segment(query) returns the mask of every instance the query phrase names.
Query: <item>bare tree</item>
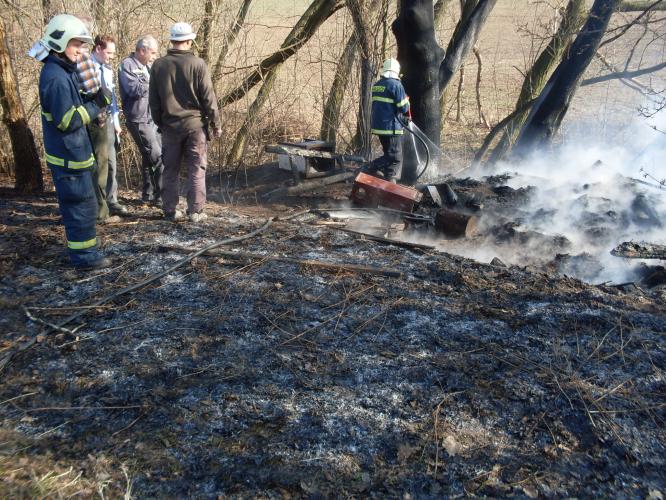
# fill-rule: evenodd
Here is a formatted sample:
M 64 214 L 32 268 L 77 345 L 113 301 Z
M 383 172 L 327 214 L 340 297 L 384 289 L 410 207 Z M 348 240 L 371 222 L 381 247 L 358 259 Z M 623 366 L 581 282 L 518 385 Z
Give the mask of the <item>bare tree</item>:
M 200 41 L 199 50 L 199 56 L 208 64 L 210 59 L 211 45 L 211 38 L 216 18 L 216 14 L 219 8 L 221 0 L 205 0 L 204 7 L 204 17 L 199 29 L 199 35 L 198 37 Z
M 16 179 L 15 187 L 19 192 L 43 192 L 43 180 L 41 164 L 33 134 L 27 123 L 12 64 L 6 34 L 4 20 L 0 17 L 0 104 L 3 114 L 3 121 L 8 130 L 12 147 L 15 165 Z
M 264 80 L 271 71 L 275 71 L 283 63 L 300 49 L 313 35 L 316 31 L 327 19 L 344 5 L 344 0 L 315 0 L 301 17 L 282 44 L 279 50 L 262 60 L 257 67 L 244 79 L 243 83 L 223 97 L 220 101 L 220 108 L 228 105 L 242 98 L 256 85 Z
M 248 112 L 243 124 L 237 134 L 230 152 L 227 157 L 227 164 L 237 163 L 241 159 L 248 136 L 260 114 L 260 110 L 268 98 L 278 70 L 284 61 L 294 53 L 311 38 L 321 24 L 343 5 L 342 0 L 338 1 L 315 0 L 301 17 L 281 46 L 280 50 L 262 61 L 257 68 L 245 79 L 244 83 L 221 100 L 221 107 L 231 103 L 245 95 L 248 91 L 262 80 L 263 84 Z
M 644 11 L 649 8 L 656 10 L 662 11 L 666 11 L 666 0 L 637 0 L 635 1 L 621 1 L 617 9 L 617 10 L 621 12 L 639 12 Z
M 518 155 L 543 147 L 550 142 L 559 128 L 574 95 L 580 84 L 583 74 L 592 60 L 605 33 L 611 16 L 619 4 L 619 0 L 595 0 L 587 20 L 580 33 L 563 59 L 545 86 L 523 127 L 513 150 Z
M 575 36 L 585 20 L 586 0 L 570 0 L 562 15 L 558 28 L 545 48 L 539 55 L 525 76 L 520 94 L 513 111 L 526 107 L 525 104 L 535 99 L 542 91 L 553 70 L 561 60 L 564 54 L 569 48 Z M 528 116 L 529 108 L 515 114 L 514 118 L 504 125 L 504 132 L 489 159 L 490 164 L 494 163 L 501 159 L 515 141 L 521 128 Z
M 369 157 L 371 146 L 370 124 L 371 116 L 371 90 L 372 82 L 376 72 L 380 51 L 375 42 L 385 16 L 387 6 L 384 2 L 384 9 L 381 8 L 382 0 L 347 0 L 347 6 L 351 14 L 357 36 L 360 54 L 360 66 L 361 70 L 359 107 L 357 121 L 357 131 L 354 143 L 361 156 Z
M 253 0 L 243 0 L 238 12 L 232 22 L 224 39 L 213 70 L 212 73 L 212 81 L 214 85 L 218 82 L 222 74 L 222 69 L 224 60 L 226 57 L 230 48 L 235 41 L 241 29 L 245 22 L 246 18 Z
M 358 39 L 355 31 L 349 38 L 341 55 L 337 65 L 334 80 L 331 86 L 324 108 L 320 135 L 321 139 L 327 141 L 337 143 L 337 129 L 339 128 L 341 115 L 340 111 L 358 48 Z

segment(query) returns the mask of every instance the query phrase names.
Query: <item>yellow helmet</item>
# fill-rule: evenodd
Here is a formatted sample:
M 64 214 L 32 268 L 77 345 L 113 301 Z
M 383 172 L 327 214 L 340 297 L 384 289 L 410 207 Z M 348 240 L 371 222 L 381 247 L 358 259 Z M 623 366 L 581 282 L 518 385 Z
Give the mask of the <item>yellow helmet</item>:
M 85 43 L 93 43 L 92 38 L 85 24 L 78 18 L 74 16 L 66 14 L 61 14 L 53 17 L 46 26 L 42 42 L 48 49 L 53 50 L 58 53 L 63 53 L 71 39 L 79 40 Z

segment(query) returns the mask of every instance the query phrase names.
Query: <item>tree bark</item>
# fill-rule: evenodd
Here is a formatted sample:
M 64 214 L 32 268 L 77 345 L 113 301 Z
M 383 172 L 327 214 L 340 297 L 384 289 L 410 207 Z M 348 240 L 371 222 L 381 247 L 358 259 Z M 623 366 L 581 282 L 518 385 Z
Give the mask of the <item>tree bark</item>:
M 327 19 L 344 5 L 344 0 L 314 0 L 283 42 L 280 49 L 260 62 L 257 68 L 244 79 L 243 83 L 229 93 L 220 100 L 219 107 L 221 108 L 242 98 L 255 86 L 264 79 L 270 71 L 277 68 L 300 49 L 313 35 L 316 31 Z
M 266 74 L 264 82 L 259 90 L 256 98 L 248 110 L 243 124 L 237 134 L 231 149 L 226 160 L 226 165 L 239 164 L 245 151 L 248 137 L 259 117 L 261 109 L 268 99 L 278 73 L 279 66 L 275 66 Z
M 644 11 L 654 5 L 651 10 L 660 11 L 666 11 L 666 0 L 638 0 L 636 1 L 621 1 L 617 9 L 620 12 L 637 12 Z
M 585 25 L 567 53 L 545 86 L 520 133 L 514 149 L 517 155 L 522 155 L 543 147 L 549 143 L 558 130 L 574 95 L 579 86 L 583 75 L 595 54 L 608 25 L 610 19 L 620 0 L 595 0 Z
M 218 82 L 221 76 L 223 63 L 228 53 L 229 49 L 235 41 L 244 23 L 251 4 L 253 0 L 244 0 L 236 16 L 233 21 L 228 33 L 224 39 L 222 47 L 216 61 L 212 74 L 212 81 L 214 85 Z
M 21 192 L 42 192 L 44 187 L 40 160 L 33 134 L 27 123 L 23 106 L 19 95 L 18 88 L 12 65 L 7 39 L 4 20 L 0 17 L 0 104 L 3 114 L 2 119 L 8 130 L 14 158 L 16 175 L 15 182 L 15 188 Z
M 432 0 L 401 0 L 398 15 L 392 26 L 397 43 L 399 61 L 404 75 L 402 81 L 410 100 L 413 121 L 435 144 L 439 145 L 441 128 L 439 101 L 440 93 L 439 72 L 445 53 L 436 41 L 433 4 Z M 404 141 L 403 155 L 404 157 L 401 180 L 405 183 L 411 183 L 415 181 L 417 173 L 417 165 L 414 159 L 414 154 L 409 147 L 411 141 Z
M 586 0 L 570 0 L 563 14 L 562 19 L 556 32 L 551 39 L 548 45 L 539 55 L 525 77 L 514 111 L 524 107 L 524 104 L 535 99 L 542 91 L 554 67 L 558 64 L 585 20 Z M 491 154 L 488 163 L 493 164 L 500 160 L 513 145 L 529 113 L 529 109 L 517 114 L 506 126 L 504 133 Z
M 346 45 L 338 63 L 336 73 L 324 107 L 320 137 L 321 139 L 336 144 L 337 132 L 340 122 L 340 111 L 358 48 L 358 40 L 356 34 L 352 33 Z
M 210 60 L 211 44 L 211 40 L 217 9 L 218 9 L 220 0 L 205 0 L 204 9 L 204 16 L 199 31 L 199 35 L 198 37 L 201 41 L 199 49 L 199 56 L 208 64 Z
M 373 18 L 373 13 L 377 14 L 379 7 L 380 0 L 372 0 L 369 5 L 365 0 L 347 0 L 347 5 L 351 14 L 357 36 L 361 61 L 360 95 L 357 119 L 357 132 L 355 138 L 355 148 L 361 156 L 369 157 L 371 150 L 371 135 L 370 131 L 371 117 L 371 89 L 377 64 L 377 57 L 372 48 L 372 30 L 370 23 Z
M 458 25 L 450 42 L 447 48 L 445 58 L 442 63 L 440 69 L 439 76 L 440 94 L 444 90 L 451 80 L 475 45 L 480 34 L 482 28 L 495 5 L 498 0 L 471 0 L 476 2 L 473 9 L 468 13 L 464 12 L 461 19 L 463 22 Z

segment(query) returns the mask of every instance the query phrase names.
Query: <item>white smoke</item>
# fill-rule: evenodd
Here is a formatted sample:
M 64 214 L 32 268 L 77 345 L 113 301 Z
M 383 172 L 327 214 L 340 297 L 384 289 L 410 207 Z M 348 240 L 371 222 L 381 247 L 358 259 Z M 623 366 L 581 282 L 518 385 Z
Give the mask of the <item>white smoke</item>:
M 666 176 L 666 170 L 663 159 L 666 152 L 666 135 L 653 129 L 643 120 L 617 130 L 614 144 L 594 139 L 587 126 L 580 124 L 567 128 L 568 140 L 553 154 L 535 154 L 523 162 L 499 164 L 497 171 L 512 173 L 512 178 L 506 183 L 513 188 L 534 186 L 530 204 L 522 210 L 528 213 L 521 218 L 520 230 L 530 230 L 549 235 L 562 235 L 573 244 L 566 252 L 571 255 L 589 254 L 604 267 L 600 272 L 578 277 L 599 282 L 623 282 L 633 280 L 636 261 L 630 262 L 610 255 L 609 251 L 624 241 L 644 241 L 666 245 L 666 186 L 660 186 L 658 182 Z M 503 250 L 502 255 L 512 263 L 528 262 L 535 249 L 513 247 L 511 255 Z M 666 130 L 666 112 L 661 112 L 652 118 L 652 125 Z M 639 218 L 641 206 L 656 218 L 650 222 Z M 617 141 L 621 137 L 628 137 L 626 142 Z M 662 226 L 655 222 L 658 218 Z

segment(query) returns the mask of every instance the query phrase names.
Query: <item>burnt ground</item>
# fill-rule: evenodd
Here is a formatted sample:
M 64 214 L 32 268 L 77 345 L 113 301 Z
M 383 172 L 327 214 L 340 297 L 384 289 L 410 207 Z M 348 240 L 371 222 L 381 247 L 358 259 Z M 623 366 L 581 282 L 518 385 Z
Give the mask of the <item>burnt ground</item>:
M 114 261 L 113 269 L 84 274 L 68 269 L 62 250 L 63 233 L 54 197 L 25 198 L 4 191 L 0 197 L 0 323 L 2 355 L 36 337 L 35 346 L 15 356 L 3 371 L 0 387 L 0 490 L 3 496 L 105 496 L 233 498 L 330 497 L 427 498 L 449 496 L 658 497 L 666 491 L 665 369 L 666 293 L 663 287 L 593 285 L 540 268 L 484 264 L 431 249 L 407 248 L 373 241 L 338 230 L 341 223 L 310 213 L 275 222 L 258 236 L 222 248 L 266 256 L 242 261 L 222 255 L 200 256 L 157 281 L 97 307 L 84 308 L 185 258 L 173 246 L 194 249 L 257 229 L 269 218 L 297 214 L 301 208 L 343 200 L 350 186 L 339 186 L 321 195 L 258 206 L 254 189 L 230 190 L 227 185 L 209 204 L 209 220 L 199 224 L 165 222 L 156 209 L 131 202 L 134 217 L 100 228 L 104 252 Z M 271 260 L 273 256 L 379 267 L 378 273 Z M 55 332 L 27 317 L 54 323 L 77 311 L 81 316 Z

